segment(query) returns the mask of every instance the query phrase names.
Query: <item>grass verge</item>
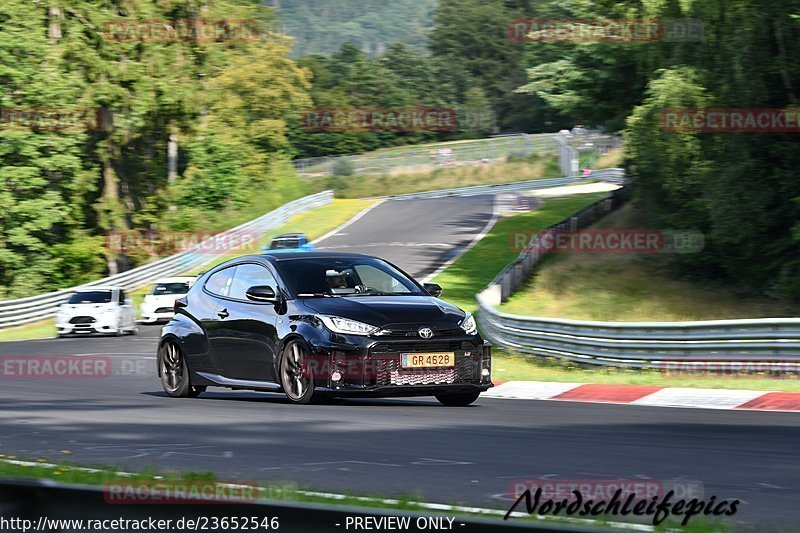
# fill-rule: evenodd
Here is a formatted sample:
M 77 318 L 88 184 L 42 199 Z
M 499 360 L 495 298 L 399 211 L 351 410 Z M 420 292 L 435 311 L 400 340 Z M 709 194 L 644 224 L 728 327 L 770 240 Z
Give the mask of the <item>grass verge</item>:
M 538 232 L 606 196 L 606 193 L 588 193 L 563 198 L 547 199 L 540 208 L 534 211 L 500 219 L 485 237 L 432 281 L 442 285 L 444 299 L 467 310 L 474 311 L 476 306 L 475 297 L 501 270 L 519 255 L 519 250 L 514 247 L 509 237 L 515 232 Z
M 17 327 L 0 330 L 0 342 L 29 340 L 33 339 L 54 337 L 56 334 L 55 320 L 51 318 L 44 320 Z
M 548 317 L 566 317 L 579 320 L 620 321 L 683 321 L 796 316 L 800 315 L 800 306 L 783 303 L 771 299 L 739 293 L 735 287 L 680 279 L 673 269 L 672 258 L 667 254 L 569 254 L 548 256 L 525 285 L 500 307 L 502 311 L 514 314 Z M 593 229 L 619 229 L 648 227 L 643 215 L 636 211 L 631 202 L 592 226 Z
M 626 385 L 643 385 L 667 387 L 724 389 L 767 391 L 800 392 L 800 378 L 796 372 L 787 372 L 779 375 L 766 373 L 743 373 L 717 374 L 709 372 L 648 369 L 636 369 L 582 365 L 554 358 L 540 358 L 501 348 L 494 347 L 493 352 L 492 377 L 496 381 L 536 381 Z
M 118 486 L 110 490 L 109 494 L 127 494 L 134 492 L 141 497 L 142 489 L 126 490 L 125 487 L 144 487 L 151 486 L 164 494 L 172 483 L 184 493 L 200 495 L 205 494 L 209 485 L 224 484 L 225 480 L 218 480 L 213 473 L 170 473 L 161 475 L 152 470 L 135 473 L 123 473 L 112 467 L 86 467 L 60 462 L 50 462 L 44 459 L 20 460 L 13 456 L 0 455 L 0 478 L 25 479 L 46 479 L 68 484 L 101 487 Z M 507 509 L 482 509 L 471 506 L 426 503 L 420 495 L 409 494 L 387 498 L 380 496 L 363 496 L 351 493 L 331 494 L 300 487 L 293 483 L 266 482 L 262 483 L 244 482 L 253 489 L 254 500 L 274 501 L 279 500 L 296 503 L 323 504 L 407 512 L 423 515 L 434 512 L 436 516 L 473 517 L 501 520 Z M 612 527 L 620 522 L 616 517 L 602 516 L 590 519 L 554 516 L 548 516 L 546 522 L 579 525 L 589 525 L 612 531 L 627 530 L 631 527 Z M 689 533 L 720 533 L 732 531 L 725 522 L 710 523 L 698 518 L 693 524 L 680 530 Z M 538 517 L 525 514 L 525 505 L 518 506 L 511 521 L 524 522 L 541 521 Z M 658 529 L 668 531 L 677 525 L 672 521 L 661 524 Z M 242 491 L 242 480 L 237 480 L 235 494 L 247 494 L 249 502 L 249 492 Z
M 448 147 L 452 150 L 448 160 L 457 164 L 476 161 L 486 158 L 497 161 L 512 155 L 526 154 L 535 151 L 552 151 L 555 144 L 552 134 L 536 134 L 526 136 L 516 135 L 477 139 L 467 139 L 420 144 L 405 145 L 382 148 L 366 153 L 338 156 L 348 161 L 357 169 L 372 169 L 378 173 L 390 173 L 402 168 L 426 168 L 437 166 L 439 159 L 435 150 Z M 306 178 L 326 176 L 331 169 L 330 160 L 319 160 L 314 164 L 299 170 L 300 175 Z
M 339 198 L 361 198 L 392 195 L 479 185 L 498 184 L 530 180 L 560 177 L 557 157 L 549 155 L 535 156 L 519 161 L 464 165 L 448 168 L 440 168 L 425 171 L 415 170 L 393 172 L 389 175 L 357 175 L 346 177 L 338 176 L 327 178 L 318 178 L 310 186 L 316 190 L 332 189 Z
M 607 168 L 617 168 L 622 166 L 624 158 L 624 153 L 623 148 L 612 148 L 604 154 L 601 154 L 595 162 L 594 167 L 598 169 Z

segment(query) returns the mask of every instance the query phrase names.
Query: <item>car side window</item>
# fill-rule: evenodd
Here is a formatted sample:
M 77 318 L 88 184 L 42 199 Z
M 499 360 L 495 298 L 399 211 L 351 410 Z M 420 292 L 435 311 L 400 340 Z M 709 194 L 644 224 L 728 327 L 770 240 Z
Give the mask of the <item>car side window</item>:
M 126 297 L 125 292 L 124 290 L 120 290 L 119 293 L 118 300 L 119 304 L 125 304 Z
M 369 288 L 376 289 L 383 292 L 404 293 L 410 293 L 410 289 L 406 287 L 398 280 L 384 271 L 369 265 L 355 265 L 355 269 L 363 284 Z
M 255 264 L 243 264 L 236 267 L 228 297 L 243 300 L 247 300 L 246 291 L 253 286 L 269 286 L 277 291 L 277 281 L 271 272 L 263 266 Z
M 211 275 L 204 285 L 206 289 L 211 293 L 218 296 L 228 296 L 235 268 L 228 268 L 215 273 Z

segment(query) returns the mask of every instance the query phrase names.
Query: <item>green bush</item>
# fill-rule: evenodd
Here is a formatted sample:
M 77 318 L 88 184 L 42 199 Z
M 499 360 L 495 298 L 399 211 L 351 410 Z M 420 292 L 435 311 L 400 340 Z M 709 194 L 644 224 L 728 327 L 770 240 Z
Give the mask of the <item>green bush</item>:
M 338 158 L 333 164 L 332 169 L 333 175 L 336 176 L 346 177 L 351 176 L 355 173 L 355 168 L 353 164 L 348 159 L 342 158 Z

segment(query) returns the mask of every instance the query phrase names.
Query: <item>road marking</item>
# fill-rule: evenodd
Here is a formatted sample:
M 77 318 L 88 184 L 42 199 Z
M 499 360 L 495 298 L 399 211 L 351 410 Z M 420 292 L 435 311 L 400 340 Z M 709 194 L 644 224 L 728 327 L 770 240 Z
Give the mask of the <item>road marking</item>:
M 682 388 L 666 388 L 631 402 L 635 405 L 678 407 L 695 407 L 715 409 L 732 409 L 749 402 L 760 396 L 764 395 L 765 391 L 733 390 L 699 389 Z
M 616 385 L 594 384 L 586 384 L 566 392 L 553 399 L 560 400 L 583 401 L 598 402 L 621 403 L 631 402 L 652 394 L 664 388 L 657 386 L 629 386 L 621 387 Z
M 422 281 L 424 283 L 428 282 L 437 276 L 461 257 L 487 235 L 496 223 L 500 215 L 500 210 L 497 196 L 493 196 L 493 211 L 491 219 L 487 223 L 479 234 L 477 235 L 453 257 L 438 267 L 434 272 L 427 276 Z
M 534 400 L 551 400 L 555 401 L 631 405 L 654 407 L 693 408 L 733 410 L 800 412 L 800 393 L 786 393 L 762 391 L 726 389 L 672 388 L 649 386 L 521 381 L 510 381 L 499 384 L 481 395 L 486 398 Z
M 546 400 L 556 397 L 584 384 L 581 383 L 532 382 L 531 382 L 511 381 L 495 387 L 482 394 L 483 397 L 508 399 L 527 399 Z
M 800 393 L 771 392 L 757 398 L 738 407 L 736 409 L 745 410 L 787 411 L 800 411 Z
M 384 200 L 380 200 L 360 212 L 355 216 L 343 224 L 320 237 L 313 241 L 312 240 L 312 245 L 318 243 L 330 237 L 334 236 L 360 219 L 372 210 L 385 202 L 385 198 Z
M 105 352 L 99 352 L 97 353 L 93 353 L 71 354 L 69 355 L 76 357 L 99 356 L 115 357 L 119 357 L 123 356 L 144 359 L 156 359 L 150 352 L 146 353 L 135 353 L 117 352 L 111 353 Z
M 448 248 L 452 247 L 452 243 L 428 243 L 406 242 L 375 242 L 377 243 L 353 244 L 336 245 L 324 246 L 320 246 L 315 249 L 320 250 L 330 250 L 346 248 L 348 249 L 355 248 L 384 247 L 390 247 L 394 248 L 399 247 L 415 247 L 438 248 Z

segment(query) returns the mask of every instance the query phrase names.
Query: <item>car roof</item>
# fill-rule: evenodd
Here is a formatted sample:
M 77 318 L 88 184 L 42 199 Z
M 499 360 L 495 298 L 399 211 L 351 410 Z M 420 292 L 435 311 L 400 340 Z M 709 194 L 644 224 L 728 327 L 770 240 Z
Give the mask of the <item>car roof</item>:
M 175 277 L 163 278 L 159 279 L 154 282 L 155 285 L 169 283 L 181 283 L 194 281 L 197 279 L 192 276 L 188 277 Z
M 283 234 L 275 236 L 272 240 L 290 239 L 305 238 L 305 234 L 299 233 L 286 233 L 288 234 Z
M 220 267 L 227 266 L 241 262 L 257 260 L 266 261 L 270 263 L 279 263 L 296 259 L 329 259 L 333 258 L 344 259 L 355 259 L 359 258 L 374 259 L 380 259 L 378 257 L 364 254 L 354 253 L 330 252 L 312 252 L 290 251 L 282 251 L 280 252 L 266 252 L 261 254 L 244 256 L 233 259 L 216 266 L 213 270 L 217 270 Z
M 77 293 L 83 292 L 98 291 L 102 291 L 125 290 L 120 287 L 116 286 L 90 286 L 92 287 L 87 287 L 76 289 Z
M 377 257 L 364 254 L 355 253 L 329 252 L 285 252 L 272 254 L 267 252 L 254 257 L 261 257 L 275 263 L 296 259 L 330 259 L 334 258 L 345 259 L 358 259 L 356 258 L 379 259 Z
M 212 272 L 216 272 L 240 263 L 256 261 L 266 262 L 272 264 L 277 264 L 293 260 L 321 258 L 328 259 L 332 258 L 339 259 L 375 259 L 385 261 L 379 257 L 370 255 L 355 253 L 329 252 L 316 252 L 284 251 L 279 253 L 266 252 L 261 254 L 242 256 L 229 260 L 213 267 L 202 274 L 204 276 Z

